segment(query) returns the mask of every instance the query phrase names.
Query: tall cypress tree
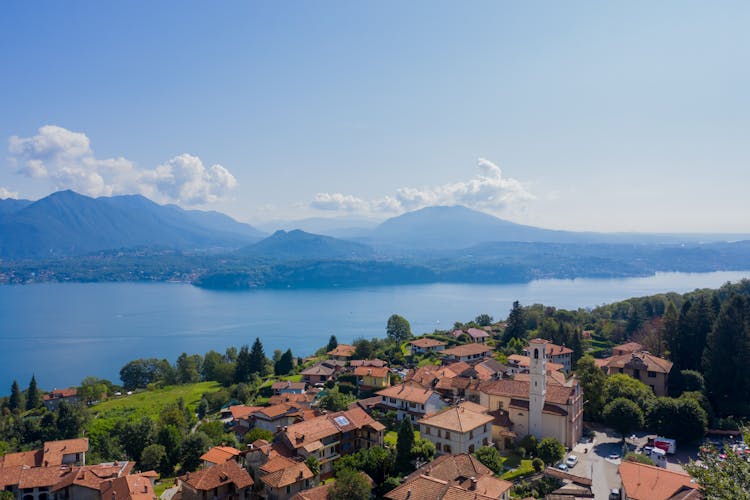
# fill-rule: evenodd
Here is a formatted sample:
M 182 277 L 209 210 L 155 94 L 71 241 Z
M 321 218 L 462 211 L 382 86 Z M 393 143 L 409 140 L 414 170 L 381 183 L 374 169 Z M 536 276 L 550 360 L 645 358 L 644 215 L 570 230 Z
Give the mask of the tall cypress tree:
M 286 375 L 291 372 L 294 366 L 294 360 L 293 355 L 291 349 L 289 349 L 281 355 L 280 359 L 276 362 L 274 367 L 274 371 L 276 375 Z
M 263 346 L 259 338 L 256 337 L 249 354 L 249 359 L 250 373 L 256 373 L 262 377 L 268 375 L 268 367 L 267 365 L 268 361 L 265 355 Z
M 41 405 L 41 399 L 40 395 L 35 378 L 35 375 L 32 375 L 31 381 L 30 381 L 27 392 L 26 409 L 29 410 L 37 408 Z
M 663 316 L 662 325 L 663 331 L 662 336 L 670 353 L 670 357 L 675 364 L 676 362 L 676 358 L 679 354 L 679 348 L 678 344 L 679 340 L 679 316 L 676 308 L 673 302 L 669 301 Z
M 237 355 L 235 374 L 235 381 L 238 383 L 250 381 L 250 376 L 253 372 L 249 349 L 248 345 L 243 345 L 240 349 Z
M 336 337 L 335 335 L 331 335 L 327 346 L 326 348 L 326 352 L 329 352 L 333 350 L 338 346 L 338 342 Z
M 512 339 L 525 339 L 526 335 L 526 321 L 525 314 L 523 309 L 518 301 L 514 301 L 507 320 L 507 325 L 503 335 L 503 340 L 505 344 Z
M 411 451 L 414 444 L 414 431 L 412 423 L 409 417 L 407 415 L 402 421 L 397 435 L 396 458 L 396 465 L 398 470 L 402 472 L 411 472 Z
M 706 339 L 713 326 L 713 316 L 710 302 L 702 295 L 694 302 L 687 301 L 680 315 L 679 324 L 678 358 L 675 362 L 680 370 L 700 370 L 701 364 L 701 356 L 706 343 Z
M 24 408 L 24 404 L 23 395 L 20 390 L 19 386 L 16 380 L 14 380 L 11 387 L 11 392 L 9 400 L 9 407 L 11 411 Z

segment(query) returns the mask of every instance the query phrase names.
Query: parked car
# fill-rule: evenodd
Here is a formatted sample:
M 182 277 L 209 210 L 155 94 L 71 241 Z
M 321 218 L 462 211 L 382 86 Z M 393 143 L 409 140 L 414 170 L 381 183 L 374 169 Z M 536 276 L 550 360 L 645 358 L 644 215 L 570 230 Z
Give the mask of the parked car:
M 556 465 L 556 468 L 562 471 L 568 471 L 568 466 L 564 463 L 561 462 Z
M 620 455 L 618 454 L 610 454 L 608 457 L 609 459 L 614 460 L 620 459 Z
M 610 500 L 621 500 L 621 496 L 620 489 L 618 488 L 614 488 L 610 490 L 609 499 Z
M 565 461 L 565 463 L 569 468 L 573 468 L 577 463 L 579 458 L 575 455 L 569 455 Z

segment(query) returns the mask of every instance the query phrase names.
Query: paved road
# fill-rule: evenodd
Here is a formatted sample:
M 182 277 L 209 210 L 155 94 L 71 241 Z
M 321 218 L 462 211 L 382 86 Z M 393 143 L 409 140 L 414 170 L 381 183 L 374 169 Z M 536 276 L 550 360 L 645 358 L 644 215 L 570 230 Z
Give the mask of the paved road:
M 594 432 L 593 442 L 577 444 L 572 452 L 579 460 L 576 466 L 569 471 L 572 474 L 593 479 L 592 489 L 596 500 L 608 500 L 610 490 L 621 486 L 618 470 L 619 460 L 614 460 L 607 458 L 610 454 L 621 454 L 621 441 L 619 437 L 613 437 L 601 432 Z M 585 449 L 589 450 L 585 454 Z

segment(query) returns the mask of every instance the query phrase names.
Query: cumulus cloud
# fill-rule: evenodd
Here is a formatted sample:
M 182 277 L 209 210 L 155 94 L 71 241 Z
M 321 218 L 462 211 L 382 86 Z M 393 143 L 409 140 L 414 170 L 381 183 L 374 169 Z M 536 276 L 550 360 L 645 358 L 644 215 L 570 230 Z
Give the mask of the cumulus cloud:
M 152 169 L 141 168 L 131 161 L 122 157 L 98 159 L 90 145 L 90 140 L 84 133 L 71 131 L 59 126 L 45 125 L 39 129 L 38 134 L 30 137 L 13 136 L 9 140 L 9 153 L 20 174 L 36 179 L 46 179 L 54 189 L 70 189 L 92 196 L 108 196 L 122 194 L 143 194 L 157 201 L 181 203 L 187 205 L 199 205 L 213 202 L 224 196 L 238 184 L 235 178 L 225 167 L 217 164 L 206 168 L 200 158 L 186 154 L 179 155 Z
M 17 199 L 19 196 L 18 192 L 11 191 L 7 189 L 4 187 L 0 186 L 0 199 L 6 199 L 10 198 Z
M 502 176 L 501 168 L 488 160 L 481 158 L 478 161 L 478 174 L 470 180 L 423 188 L 405 187 L 397 189 L 394 195 L 371 200 L 366 200 L 350 195 L 339 193 L 318 193 L 310 204 L 311 207 L 321 210 L 357 212 L 398 213 L 436 205 L 463 205 L 471 208 L 498 213 L 522 204 L 536 198 L 518 180 Z

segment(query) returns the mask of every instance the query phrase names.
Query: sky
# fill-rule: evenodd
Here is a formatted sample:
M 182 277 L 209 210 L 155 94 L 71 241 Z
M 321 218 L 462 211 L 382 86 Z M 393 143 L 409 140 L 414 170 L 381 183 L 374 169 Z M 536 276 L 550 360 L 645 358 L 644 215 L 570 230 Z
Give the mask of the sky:
M 382 219 L 426 206 L 461 204 L 521 223 L 567 230 L 750 233 L 750 2 L 661 1 L 319 2 L 107 2 L 11 1 L 0 4 L 0 197 L 36 199 L 63 188 L 94 196 L 141 193 L 161 203 L 222 211 L 250 224 L 268 220 L 340 216 Z

